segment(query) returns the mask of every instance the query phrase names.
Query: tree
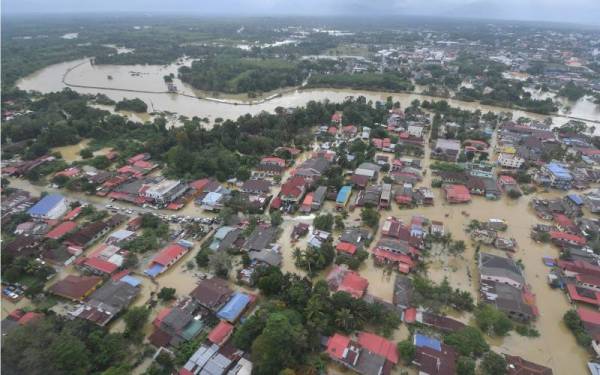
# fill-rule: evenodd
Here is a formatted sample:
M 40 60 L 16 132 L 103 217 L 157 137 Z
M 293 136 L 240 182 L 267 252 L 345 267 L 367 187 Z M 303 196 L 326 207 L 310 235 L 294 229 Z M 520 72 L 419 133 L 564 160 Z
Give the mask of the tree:
M 123 317 L 126 325 L 125 336 L 132 338 L 135 340 L 140 340 L 143 338 L 142 334 L 142 330 L 147 321 L 150 312 L 147 308 L 143 306 L 133 307 L 128 310 Z
M 380 214 L 375 209 L 371 208 L 366 208 L 366 207 L 362 209 L 361 214 L 361 219 L 363 223 L 372 228 L 376 228 L 378 226 L 380 218 Z
M 522 194 L 519 190 L 515 189 L 510 189 L 507 194 L 509 198 L 513 199 L 517 199 L 521 197 L 522 195 Z
M 410 365 L 414 359 L 416 352 L 416 348 L 415 346 L 410 339 L 408 339 L 398 343 L 397 346 L 398 351 L 405 365 Z
M 303 355 L 307 347 L 307 334 L 300 321 L 296 322 L 291 320 L 288 315 L 280 312 L 277 312 L 270 315 L 262 332 L 254 341 L 252 345 L 252 360 L 255 366 L 253 370 L 258 374 L 277 374 L 283 369 L 296 367 L 302 361 Z
M 340 231 L 344 229 L 345 227 L 344 220 L 342 216 L 341 215 L 337 215 L 335 218 L 335 229 Z
M 278 226 L 282 224 L 283 223 L 283 219 L 282 214 L 278 211 L 273 211 L 270 215 L 271 225 L 274 226 Z
M 197 254 L 195 258 L 198 267 L 204 268 L 208 266 L 209 264 L 209 260 L 210 250 L 206 248 L 202 248 Z
M 89 159 L 93 157 L 93 152 L 89 148 L 85 148 L 80 151 L 80 156 L 84 159 Z
M 313 220 L 313 224 L 316 229 L 331 232 L 334 223 L 334 219 L 333 215 L 329 214 L 324 214 L 326 215 L 320 215 L 318 216 Z
M 476 363 L 471 358 L 463 356 L 460 356 L 457 361 L 457 366 L 456 368 L 457 374 L 464 375 L 475 375 Z
M 466 245 L 464 241 L 463 240 L 459 240 L 453 242 L 449 249 L 450 253 L 455 254 L 459 254 L 464 252 L 466 248 Z
M 48 354 L 52 357 L 52 362 L 58 371 L 62 373 L 77 374 L 84 374 L 88 373 L 90 366 L 90 354 L 85 345 L 81 340 L 74 336 L 64 333 L 63 333 L 52 343 L 48 349 Z
M 230 256 L 224 251 L 223 251 L 213 253 L 208 256 L 208 262 L 210 267 L 217 276 L 221 277 L 226 279 L 228 277 L 228 273 L 231 268 L 232 264 Z
M 512 322 L 505 313 L 488 304 L 480 304 L 475 312 L 476 323 L 483 332 L 490 334 L 494 334 L 498 336 L 505 336 L 513 327 Z
M 258 280 L 257 285 L 261 292 L 267 296 L 271 296 L 279 294 L 282 290 L 284 283 L 284 276 L 281 271 L 280 268 L 276 267 L 270 266 L 261 271 Z
M 506 361 L 504 357 L 490 350 L 483 358 L 481 365 L 481 370 L 484 375 L 503 375 L 507 373 L 507 365 Z
M 445 337 L 444 342 L 458 350 L 461 355 L 466 356 L 472 356 L 479 357 L 485 352 L 489 350 L 489 346 L 486 342 L 480 330 L 474 327 L 467 326 L 461 330 L 450 334 Z
M 160 299 L 164 301 L 169 301 L 174 299 L 176 294 L 176 289 L 173 288 L 163 287 L 159 292 L 157 296 Z

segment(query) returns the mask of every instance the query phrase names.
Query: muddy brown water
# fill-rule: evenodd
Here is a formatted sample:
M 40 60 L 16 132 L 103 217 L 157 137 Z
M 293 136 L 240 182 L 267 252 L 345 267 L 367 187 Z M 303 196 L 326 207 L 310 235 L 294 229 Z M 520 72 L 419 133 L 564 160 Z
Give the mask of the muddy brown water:
M 192 61 L 184 58 L 173 64 L 165 65 L 91 65 L 88 59 L 83 59 L 51 65 L 18 81 L 17 85 L 22 89 L 39 91 L 43 93 L 62 90 L 66 86 L 63 79 L 70 84 L 81 86 L 102 87 L 102 88 L 71 87 L 76 91 L 88 94 L 102 93 L 115 100 L 138 97 L 147 103 L 151 111 L 167 111 L 190 117 L 194 116 L 207 117 L 212 120 L 216 118 L 234 119 L 247 113 L 254 114 L 264 111 L 272 112 L 277 106 L 288 107 L 302 106 L 311 100 L 319 101 L 328 100 L 335 102 L 343 101 L 346 97 L 364 95 L 369 101 L 385 100 L 389 95 L 404 106 L 408 106 L 414 99 L 424 100 L 433 98 L 416 93 L 394 93 L 359 90 L 314 89 L 286 91 L 280 96 L 258 104 L 249 105 L 218 101 L 220 100 L 242 102 L 249 100 L 243 95 L 216 95 L 195 90 L 178 79 L 174 81 L 180 92 L 188 95 L 204 97 L 212 97 L 216 100 L 201 100 L 197 98 L 167 93 L 163 76 L 172 73 L 177 74 L 177 68 L 184 64 L 188 64 Z M 570 115 L 596 121 L 600 120 L 600 108 L 584 98 L 572 106 Z M 478 103 L 447 99 L 450 105 L 460 107 L 464 109 L 500 112 L 509 110 L 499 107 L 482 105 Z M 515 119 L 522 116 L 542 120 L 545 116 L 523 111 L 513 110 Z M 567 122 L 567 118 L 553 116 L 553 122 L 557 125 Z M 148 92 L 126 92 L 121 89 L 146 91 Z M 262 98 L 267 98 L 274 93 L 266 93 Z M 109 74 L 113 79 L 108 79 Z

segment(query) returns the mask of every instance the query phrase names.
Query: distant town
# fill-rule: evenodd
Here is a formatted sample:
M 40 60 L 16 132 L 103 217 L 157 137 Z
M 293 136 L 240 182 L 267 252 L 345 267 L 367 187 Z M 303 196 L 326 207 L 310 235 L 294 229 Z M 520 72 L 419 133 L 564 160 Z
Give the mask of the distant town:
M 600 30 L 587 27 L 429 20 L 402 25 L 386 19 L 379 26 L 325 19 L 188 19 L 90 18 L 89 23 L 68 19 L 26 24 L 7 19 L 2 28 L 2 241 L 2 371 L 8 374 L 208 374 L 212 375 L 281 374 L 443 375 L 450 374 L 600 374 Z

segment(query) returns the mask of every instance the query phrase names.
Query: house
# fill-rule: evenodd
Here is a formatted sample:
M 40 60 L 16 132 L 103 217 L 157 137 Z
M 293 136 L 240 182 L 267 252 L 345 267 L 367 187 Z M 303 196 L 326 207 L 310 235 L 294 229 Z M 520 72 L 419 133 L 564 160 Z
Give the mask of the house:
M 238 247 L 235 245 L 242 236 L 242 229 L 229 226 L 225 226 L 218 228 L 214 235 L 211 244 L 209 245 L 209 249 L 216 252 L 225 251 L 231 248 Z
M 270 245 L 274 243 L 276 238 L 277 228 L 270 226 L 262 226 L 258 225 L 253 231 L 242 246 L 242 250 L 250 252 L 255 251 L 260 251 L 271 247 Z
M 516 181 L 512 176 L 506 175 L 500 175 L 498 179 L 498 185 L 502 191 L 518 190 L 518 185 Z
M 495 179 L 491 178 L 483 178 L 484 187 L 485 191 L 485 195 L 486 199 L 492 200 L 496 200 L 500 198 L 502 193 L 498 186 L 498 182 Z
M 327 340 L 326 351 L 330 359 L 362 375 L 370 375 L 374 374 L 381 375 L 389 375 L 393 364 L 384 357 L 367 349 L 362 348 L 360 344 L 349 337 L 336 333 Z
M 253 299 L 250 295 L 240 292 L 235 292 L 226 304 L 222 308 L 218 310 L 217 315 L 220 319 L 224 320 L 231 323 L 235 323 L 242 314 L 251 303 Z
M 408 308 L 412 306 L 412 302 L 413 288 L 411 279 L 406 276 L 400 275 L 396 275 L 394 284 L 393 303 L 394 305 L 403 310 Z
M 108 244 L 113 244 L 119 246 L 135 238 L 137 234 L 133 231 L 125 229 L 121 229 L 123 230 L 118 230 L 109 234 L 105 241 Z
M 592 338 L 592 347 L 598 356 L 600 352 L 600 312 L 581 307 L 578 307 L 576 311 L 582 323 L 586 333 Z
M 552 242 L 561 247 L 572 245 L 573 246 L 584 246 L 587 242 L 585 238 L 580 236 L 568 233 L 557 231 L 550 231 L 549 234 Z
M 431 221 L 430 227 L 429 230 L 430 230 L 430 234 L 435 235 L 441 236 L 444 235 L 445 231 L 444 230 L 444 225 L 442 222 L 436 221 Z
M 505 168 L 512 168 L 517 169 L 521 167 L 525 162 L 525 159 L 521 157 L 516 154 L 502 153 L 500 153 L 497 160 L 497 163 L 501 166 Z
M 535 304 L 535 298 L 533 294 L 529 292 L 527 288 L 520 289 L 512 285 L 494 281 L 482 280 L 480 283 L 480 292 L 483 301 L 495 306 L 499 310 L 503 312 L 510 318 L 522 322 L 528 322 L 536 318 L 539 314 L 538 310 Z
M 326 198 L 327 192 L 327 187 L 325 186 L 318 186 L 316 190 L 314 191 L 312 201 L 312 205 L 311 203 L 312 210 L 319 210 L 323 204 Z
M 294 176 L 286 181 L 281 187 L 279 195 L 279 199 L 283 202 L 290 204 L 299 204 L 301 200 L 306 192 L 307 186 L 305 179 L 301 176 Z
M 353 297 L 358 299 L 363 297 L 369 284 L 367 279 L 363 278 L 356 272 L 350 270 L 346 267 L 337 265 L 329 273 L 326 278 L 327 283 L 332 291 L 346 292 Z
M 379 165 L 372 163 L 368 162 L 364 162 L 357 167 L 354 172 L 354 175 L 358 176 L 362 176 L 366 177 L 371 180 L 377 180 L 379 172 L 380 172 L 381 168 Z
M 240 189 L 242 192 L 249 193 L 254 193 L 256 194 L 261 193 L 265 194 L 270 193 L 271 184 L 268 180 L 260 179 L 254 179 L 245 181 Z
M 429 312 L 420 310 L 416 310 L 415 314 L 415 321 L 429 327 L 432 327 L 441 331 L 448 333 L 459 331 L 467 326 L 461 322 L 443 315 L 439 315 Z M 405 316 L 407 313 L 405 311 Z
M 572 234 L 578 234 L 579 232 L 578 228 L 577 227 L 573 221 L 565 215 L 561 213 L 554 213 L 553 216 L 557 228 L 562 232 L 564 232 Z
M 188 252 L 189 248 L 178 243 L 172 243 L 164 248 L 154 257 L 150 263 L 148 268 L 143 272 L 147 275 L 153 278 L 166 271 L 167 270 L 180 259 Z
M 201 345 L 188 360 L 178 373 L 180 375 L 192 375 L 196 374 L 219 375 L 249 375 L 252 371 L 252 364 L 244 358 L 239 359 L 239 354 L 235 356 L 231 354 L 231 350 L 227 350 L 220 352 L 221 348 L 215 344 L 209 345 Z
M 461 144 L 459 140 L 438 138 L 436 142 L 435 146 L 432 150 L 431 156 L 432 158 L 446 161 L 456 161 L 460 152 Z
M 577 284 L 567 283 L 566 288 L 567 294 L 571 302 L 579 302 L 584 303 L 595 306 L 596 308 L 600 307 L 600 292 L 586 288 L 575 285 Z
M 512 259 L 482 252 L 479 255 L 479 261 L 478 261 L 481 280 L 490 281 L 507 284 L 519 289 L 523 288 L 525 281 L 521 269 Z
M 130 305 L 140 292 L 139 284 L 141 283 L 137 280 L 137 285 L 127 281 L 119 280 L 117 281 L 109 280 L 101 287 L 93 292 L 85 303 L 79 306 L 73 311 L 69 313 L 72 316 L 82 319 L 88 320 L 102 327 L 109 323 L 113 318 Z M 128 279 L 136 280 L 135 278 L 129 277 Z
M 70 300 L 76 301 L 80 301 L 92 293 L 102 282 L 102 278 L 97 276 L 83 276 L 67 275 L 64 279 L 60 280 L 54 284 L 48 289 L 51 293 Z
M 9 314 L 1 323 L 2 337 L 6 336 L 8 334 L 15 329 L 19 327 L 25 326 L 33 323 L 43 318 L 45 314 L 31 311 L 27 312 L 20 309 L 16 309 Z
M 399 357 L 395 343 L 392 342 L 382 337 L 372 333 L 363 331 L 358 333 L 358 344 L 362 347 L 381 356 L 385 358 L 394 365 L 398 363 Z
M 312 211 L 312 205 L 314 196 L 314 192 L 311 192 L 307 193 L 300 207 L 300 211 L 304 213 L 308 213 Z
M 61 223 L 46 234 L 46 237 L 54 240 L 58 240 L 60 239 L 77 228 L 77 223 L 76 223 L 72 221 L 66 221 Z
M 259 251 L 253 251 L 249 253 L 249 258 L 253 261 L 259 264 L 263 264 L 276 267 L 280 267 L 283 260 L 283 255 L 282 257 L 281 252 L 277 247 L 280 245 L 277 245 L 272 248 L 266 248 Z
M 87 247 L 105 234 L 111 229 L 107 222 L 101 221 L 95 221 L 97 222 L 92 222 L 82 227 L 82 228 L 68 236 L 64 243 L 68 246 L 81 250 Z
M 514 356 L 506 354 L 504 355 L 508 368 L 507 375 L 552 375 L 553 373 L 552 369 L 532 362 L 526 360 L 519 356 Z
M 153 321 L 154 331 L 150 336 L 149 340 L 154 346 L 159 347 L 176 346 L 182 343 L 193 339 L 198 336 L 204 327 L 204 322 L 200 319 L 199 304 L 193 299 L 188 297 L 177 301 L 172 307 L 167 307 L 161 310 Z
M 419 334 L 415 334 L 413 338 L 413 343 L 416 347 L 416 351 L 413 363 L 417 368 L 420 375 L 452 375 L 456 373 L 456 363 L 458 355 L 455 349 L 433 338 Z
M 469 190 L 466 186 L 462 185 L 445 185 L 443 188 L 446 200 L 450 203 L 454 204 L 455 203 L 467 203 L 471 201 L 471 196 Z
M 184 194 L 189 188 L 187 184 L 180 180 L 173 180 L 165 179 L 157 183 L 152 185 L 147 188 L 143 193 L 145 197 L 155 203 L 160 205 L 164 205 L 169 203 L 175 200 Z
M 570 171 L 561 164 L 554 162 L 552 162 L 542 166 L 542 172 L 547 173 L 550 179 L 550 185 L 551 187 L 563 190 L 567 190 L 571 188 L 573 180 L 573 177 Z
M 337 210 L 345 208 L 349 200 L 352 193 L 352 187 L 350 186 L 343 186 L 339 191 L 336 198 L 336 206 Z
M 67 212 L 68 208 L 67 202 L 66 198 L 59 194 L 48 194 L 40 199 L 37 203 L 27 210 L 27 212 L 32 218 L 39 219 L 58 219 Z
M 330 168 L 331 164 L 330 160 L 324 157 L 314 157 L 305 161 L 298 166 L 294 174 L 296 176 L 301 177 L 308 182 L 314 182 L 319 178 Z
M 234 327 L 233 325 L 225 321 L 220 321 L 209 333 L 207 339 L 212 343 L 219 346 L 223 345 L 229 338 L 232 335 Z
M 225 304 L 232 294 L 234 292 L 230 289 L 227 281 L 217 277 L 201 280 L 196 287 L 190 294 L 191 297 L 207 310 L 216 312 L 219 308 Z
M 379 202 L 379 208 L 387 209 L 391 206 L 392 194 L 392 185 L 387 183 L 383 183 L 381 186 L 381 194 Z

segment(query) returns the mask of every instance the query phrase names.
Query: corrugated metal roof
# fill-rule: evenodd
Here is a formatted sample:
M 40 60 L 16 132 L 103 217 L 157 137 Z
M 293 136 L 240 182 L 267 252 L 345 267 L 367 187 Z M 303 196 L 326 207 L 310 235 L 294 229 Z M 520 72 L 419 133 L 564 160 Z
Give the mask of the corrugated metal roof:
M 62 195 L 58 194 L 49 194 L 44 197 L 33 206 L 27 211 L 29 215 L 35 216 L 33 215 L 38 215 L 38 216 L 47 214 L 51 210 L 58 204 L 65 199 Z

